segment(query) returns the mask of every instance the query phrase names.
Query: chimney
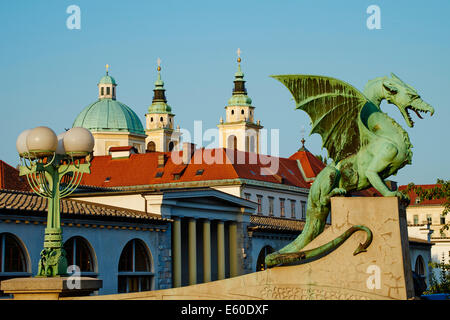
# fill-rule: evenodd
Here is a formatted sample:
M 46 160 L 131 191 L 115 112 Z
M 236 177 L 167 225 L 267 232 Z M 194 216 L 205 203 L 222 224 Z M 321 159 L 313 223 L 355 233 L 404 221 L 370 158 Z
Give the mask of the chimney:
M 158 155 L 158 168 L 160 168 L 164 167 L 166 160 L 166 155 L 163 153 L 159 154 Z
M 110 147 L 109 150 L 109 154 L 111 155 L 112 159 L 116 159 L 131 158 L 129 157 L 133 154 L 137 154 L 138 152 L 136 148 L 132 146 L 118 146 L 114 147 Z
M 183 144 L 183 149 L 182 160 L 183 164 L 189 164 L 191 158 L 195 151 L 196 147 L 197 146 L 193 143 L 185 142 Z

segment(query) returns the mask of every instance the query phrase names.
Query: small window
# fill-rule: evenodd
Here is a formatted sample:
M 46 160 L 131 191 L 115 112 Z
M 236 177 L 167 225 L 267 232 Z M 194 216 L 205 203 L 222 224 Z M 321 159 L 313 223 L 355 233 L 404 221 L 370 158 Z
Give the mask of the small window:
M 262 213 L 262 202 L 263 196 L 261 195 L 257 195 L 257 202 L 258 204 L 257 213 L 260 214 Z
M 160 117 L 160 121 L 163 122 L 163 117 Z
M 231 114 L 234 115 L 234 110 L 231 110 Z
M 204 171 L 204 169 L 199 169 L 196 171 L 196 175 L 202 175 Z
M 285 216 L 285 199 L 281 198 L 280 199 L 280 216 L 283 217 Z
M 274 199 L 273 197 L 269 197 L 269 216 L 272 216 L 274 212 Z
M 111 178 L 112 177 L 106 177 L 104 182 L 110 182 Z
M 155 176 L 155 178 L 159 178 L 163 176 L 163 171 L 158 171 Z
M 242 115 L 244 115 L 244 109 L 242 109 L 241 112 Z
M 115 87 L 112 88 L 113 96 L 115 96 Z
M 110 95 L 110 87 L 107 87 L 106 90 L 106 94 L 109 95 Z
M 101 94 L 103 97 L 104 93 L 104 87 L 101 87 Z
M 153 117 L 151 117 L 150 120 L 152 123 L 154 121 Z
M 301 217 L 302 219 L 306 219 L 306 203 L 305 201 L 301 201 Z
M 173 175 L 174 179 L 175 180 L 179 180 L 180 178 L 180 174 L 175 174 Z
M 427 224 L 432 224 L 432 218 L 431 214 L 427 214 Z
M 413 217 L 413 221 L 414 225 L 418 225 L 418 215 L 414 215 Z
M 291 206 L 291 218 L 296 218 L 296 201 L 294 200 L 290 200 Z
M 249 193 L 245 193 L 244 195 L 246 200 L 250 200 L 251 196 L 251 194 Z
M 440 220 L 440 224 L 442 225 L 446 223 L 446 221 L 445 216 L 441 215 Z

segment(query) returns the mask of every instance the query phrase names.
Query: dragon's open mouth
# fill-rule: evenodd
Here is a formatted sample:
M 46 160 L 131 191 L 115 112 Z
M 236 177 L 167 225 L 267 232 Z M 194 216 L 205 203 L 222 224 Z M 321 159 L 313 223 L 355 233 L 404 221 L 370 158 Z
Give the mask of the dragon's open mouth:
M 422 114 L 421 116 L 420 112 L 423 112 L 426 113 L 430 111 L 426 110 L 420 110 L 415 108 L 411 105 L 410 105 L 405 108 L 406 114 L 408 118 L 412 125 L 414 125 L 414 121 L 413 121 L 409 112 L 409 110 L 411 110 L 415 112 L 417 116 L 421 119 L 423 119 Z

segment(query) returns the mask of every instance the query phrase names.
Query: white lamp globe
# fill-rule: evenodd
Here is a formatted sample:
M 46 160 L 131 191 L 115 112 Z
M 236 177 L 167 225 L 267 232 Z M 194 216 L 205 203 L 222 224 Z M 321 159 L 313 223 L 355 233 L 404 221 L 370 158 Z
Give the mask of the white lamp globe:
M 26 138 L 26 142 L 29 152 L 33 153 L 35 156 L 40 157 L 51 156 L 56 150 L 58 142 L 57 137 L 53 130 L 49 128 L 44 126 L 40 126 L 35 128 L 30 131 Z
M 94 147 L 95 141 L 93 136 L 89 130 L 81 127 L 74 127 L 65 133 L 63 140 L 64 150 L 65 148 L 66 153 L 74 157 L 83 157 L 87 155 L 92 151 Z
M 31 129 L 27 129 L 20 133 L 16 141 L 16 148 L 20 156 L 27 156 L 29 152 L 28 150 L 27 143 L 27 137 L 28 135 L 31 131 Z
M 62 132 L 64 133 L 61 133 L 57 136 L 58 144 L 56 151 L 56 154 L 60 155 L 64 155 L 66 153 L 64 147 L 63 140 L 66 132 Z

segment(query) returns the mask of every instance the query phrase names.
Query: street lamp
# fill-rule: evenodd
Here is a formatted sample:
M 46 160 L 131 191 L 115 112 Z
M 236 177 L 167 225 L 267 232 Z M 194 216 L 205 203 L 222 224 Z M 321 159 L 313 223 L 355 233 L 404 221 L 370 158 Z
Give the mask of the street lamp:
M 60 199 L 72 193 L 80 183 L 84 173 L 90 173 L 90 164 L 87 156 L 92 152 L 94 145 L 94 138 L 89 130 L 79 127 L 75 127 L 57 136 L 54 131 L 47 127 L 42 126 L 23 131 L 17 138 L 16 147 L 20 157 L 19 176 L 26 176 L 32 191 L 40 196 L 48 199 L 48 209 L 47 224 L 45 229 L 44 248 L 41 252 L 37 277 L 51 277 L 67 275 L 67 263 L 66 254 L 62 244 L 62 230 L 60 224 Z

